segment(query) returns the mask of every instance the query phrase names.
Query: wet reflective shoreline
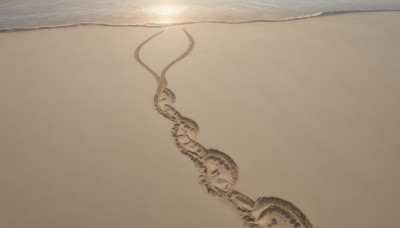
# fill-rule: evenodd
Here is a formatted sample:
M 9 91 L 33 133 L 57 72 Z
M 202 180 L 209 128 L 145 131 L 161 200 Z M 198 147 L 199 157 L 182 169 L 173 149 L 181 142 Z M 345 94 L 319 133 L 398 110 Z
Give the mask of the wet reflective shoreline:
M 385 10 L 400 10 L 400 2 L 393 0 L 374 1 L 370 0 L 362 1 L 341 0 L 329 1 L 325 0 L 311 1 L 302 1 L 286 0 L 282 1 L 272 0 L 263 1 L 259 0 L 253 1 L 236 0 L 232 1 L 219 0 L 215 1 L 196 1 L 192 0 L 168 1 L 153 1 L 133 0 L 121 1 L 99 0 L 74 1 L 60 0 L 56 1 L 42 0 L 35 1 L 17 0 L 6 0 L 0 2 L 0 30 L 11 29 L 31 29 L 47 27 L 57 27 L 87 24 L 122 25 L 161 26 L 175 24 L 205 22 L 218 22 L 233 23 L 255 21 L 277 21 L 298 18 L 305 18 L 328 13 Z

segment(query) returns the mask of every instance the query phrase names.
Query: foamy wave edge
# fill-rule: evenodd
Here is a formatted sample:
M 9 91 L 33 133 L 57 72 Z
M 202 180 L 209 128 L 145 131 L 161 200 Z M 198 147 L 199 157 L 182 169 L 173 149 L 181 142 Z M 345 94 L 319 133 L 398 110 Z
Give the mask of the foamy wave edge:
M 361 10 L 341 11 L 321 12 L 295 17 L 291 17 L 280 19 L 273 19 L 269 20 L 265 19 L 260 19 L 240 21 L 196 21 L 182 22 L 166 24 L 149 23 L 143 24 L 113 24 L 93 22 L 85 22 L 74 24 L 68 24 L 51 26 L 31 27 L 20 27 L 6 28 L 0 29 L 0 33 L 7 32 L 29 31 L 33 30 L 50 29 L 63 28 L 83 26 L 99 26 L 122 27 L 145 27 L 156 28 L 172 26 L 189 24 L 208 23 L 236 24 L 240 24 L 260 22 L 283 22 L 313 18 L 317 17 L 332 16 L 346 14 L 358 13 L 381 12 L 399 12 L 400 9 L 381 9 L 379 10 Z

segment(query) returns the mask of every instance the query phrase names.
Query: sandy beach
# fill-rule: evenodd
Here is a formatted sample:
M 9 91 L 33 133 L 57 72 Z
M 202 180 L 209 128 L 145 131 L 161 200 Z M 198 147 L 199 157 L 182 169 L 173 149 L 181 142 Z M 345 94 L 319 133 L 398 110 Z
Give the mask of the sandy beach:
M 196 121 L 201 130 L 197 139 L 204 146 L 217 149 L 229 155 L 239 167 L 239 179 L 235 187 L 254 199 L 264 196 L 274 196 L 290 201 L 302 211 L 316 228 L 398 227 L 397 213 L 400 209 L 400 12 L 371 12 L 319 17 L 283 22 L 261 22 L 238 24 L 204 23 L 179 25 L 160 28 L 132 27 L 86 26 L 0 33 L 0 228 L 41 227 L 69 228 L 108 227 L 192 227 L 243 227 L 237 212 L 225 203 L 204 193 L 197 182 L 198 173 L 190 160 L 179 152 L 171 136 L 172 123 L 155 111 L 153 99 L 157 84 L 151 74 L 135 61 L 134 50 L 151 35 L 164 31 L 141 49 L 142 60 L 158 73 L 187 48 L 189 42 L 182 29 L 186 29 L 194 39 L 193 51 L 170 69 L 167 74 L 169 88 L 176 94 L 175 107 L 184 115 Z

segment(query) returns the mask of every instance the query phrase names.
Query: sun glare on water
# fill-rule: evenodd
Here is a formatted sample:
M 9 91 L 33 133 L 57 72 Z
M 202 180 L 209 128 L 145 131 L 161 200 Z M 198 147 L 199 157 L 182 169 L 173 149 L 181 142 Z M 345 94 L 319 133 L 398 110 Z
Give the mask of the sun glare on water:
M 149 6 L 145 11 L 146 15 L 155 23 L 162 24 L 169 24 L 174 23 L 178 21 L 179 17 L 185 9 L 185 7 L 178 5 L 156 5 L 154 6 Z

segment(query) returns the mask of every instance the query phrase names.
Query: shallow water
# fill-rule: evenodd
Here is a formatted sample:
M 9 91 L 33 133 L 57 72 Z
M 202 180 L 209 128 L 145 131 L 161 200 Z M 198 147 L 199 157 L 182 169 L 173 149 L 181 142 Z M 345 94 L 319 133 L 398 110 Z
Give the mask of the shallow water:
M 313 16 L 326 12 L 366 11 L 375 10 L 400 10 L 400 0 L 162 0 L 122 0 L 118 1 L 108 0 L 0 0 L 0 30 L 15 28 L 34 28 L 73 25 L 86 23 L 116 25 L 162 25 L 180 23 L 208 21 L 227 22 L 238 22 L 258 20 L 284 20 L 293 18 Z

